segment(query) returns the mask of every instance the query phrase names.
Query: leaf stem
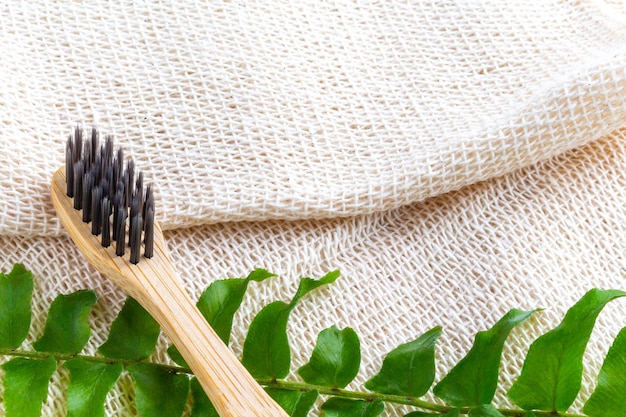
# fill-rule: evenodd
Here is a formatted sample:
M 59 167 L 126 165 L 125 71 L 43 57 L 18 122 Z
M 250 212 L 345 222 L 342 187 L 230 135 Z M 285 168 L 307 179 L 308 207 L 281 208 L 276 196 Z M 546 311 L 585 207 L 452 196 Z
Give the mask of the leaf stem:
M 348 390 L 315 385 L 302 382 L 279 380 L 256 380 L 261 386 L 294 391 L 311 391 L 316 390 L 319 394 L 348 399 L 368 401 L 380 400 L 387 403 L 412 406 L 420 409 L 438 413 L 445 413 L 453 409 L 453 407 L 426 401 L 411 397 Z M 0 356 L 18 357 L 30 359 L 45 359 L 53 357 L 58 361 L 65 361 L 76 358 L 80 358 L 89 361 L 103 363 L 121 363 L 125 368 L 140 362 L 150 362 L 146 360 L 135 360 L 113 359 L 100 356 L 95 356 L 76 354 L 62 354 L 50 352 L 46 352 L 0 349 Z M 535 417 L 586 417 L 583 415 L 549 411 L 533 411 Z M 192 375 L 190 368 L 151 362 L 169 372 Z M 524 417 L 528 412 L 517 409 L 498 409 L 500 413 L 508 417 Z M 459 408 L 460 414 L 469 414 L 469 408 Z
M 297 391 L 306 391 L 317 390 L 320 394 L 349 399 L 355 399 L 367 401 L 374 401 L 379 400 L 388 403 L 408 405 L 425 410 L 441 413 L 445 413 L 455 408 L 453 407 L 421 400 L 415 398 L 402 396 L 382 394 L 370 392 L 351 391 L 347 390 L 314 385 L 305 383 L 280 380 L 258 380 L 259 383 L 264 386 Z M 548 411 L 533 411 L 535 417 L 586 417 L 582 415 Z M 526 415 L 528 411 L 509 409 L 499 409 L 498 411 L 504 415 L 510 417 L 522 417 Z M 468 407 L 458 409 L 461 414 L 468 414 L 470 410 Z
M 25 358 L 30 359 L 46 359 L 53 356 L 58 361 L 65 361 L 76 358 L 80 358 L 89 361 L 110 364 L 117 363 L 121 363 L 124 367 L 128 367 L 140 362 L 146 363 L 151 361 L 145 360 L 137 360 L 117 359 L 107 358 L 100 356 L 96 356 L 76 354 L 68 354 L 49 352 L 14 350 L 0 349 L 0 356 L 8 356 Z M 172 373 L 179 373 L 192 374 L 191 370 L 188 368 L 172 365 L 151 362 L 165 370 Z

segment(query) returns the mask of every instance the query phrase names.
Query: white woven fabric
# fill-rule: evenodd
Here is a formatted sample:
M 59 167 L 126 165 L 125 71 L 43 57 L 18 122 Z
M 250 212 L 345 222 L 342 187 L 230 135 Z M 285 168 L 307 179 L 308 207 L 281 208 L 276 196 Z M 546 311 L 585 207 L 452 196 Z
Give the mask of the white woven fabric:
M 622 21 L 594 2 L 569 3 L 479 2 L 420 4 L 391 2 L 364 4 L 312 1 L 308 2 L 218 2 L 142 3 L 121 7 L 98 4 L 10 4 L 2 20 L 0 54 L 3 58 L 0 149 L 20 164 L 0 184 L 0 198 L 7 206 L 0 225 L 1 234 L 58 234 L 45 190 L 51 173 L 63 159 L 62 139 L 75 123 L 95 124 L 124 144 L 159 188 L 163 227 L 172 228 L 219 221 L 348 216 L 394 208 L 511 171 L 579 145 L 619 128 L 626 112 L 622 93 L 625 89 L 626 35 Z M 22 187 L 28 184 L 32 193 L 25 196 Z
M 337 283 L 306 298 L 296 310 L 289 329 L 294 349 L 294 369 L 306 361 L 318 331 L 333 324 L 354 327 L 362 338 L 363 367 L 354 389 L 373 374 L 382 354 L 438 324 L 445 328 L 438 349 L 438 379 L 468 350 L 474 333 L 490 326 L 510 308 L 549 307 L 521 330 L 516 330 L 507 348 L 499 401 L 521 367 L 521 357 L 532 339 L 557 323 L 564 311 L 591 287 L 624 288 L 626 214 L 626 6 L 618 1 L 470 2 L 195 2 L 55 3 L 7 2 L 0 13 L 0 151 L 7 157 L 0 176 L 0 264 L 4 272 L 19 261 L 36 273 L 37 312 L 43 312 L 57 293 L 95 287 L 102 298 L 92 321 L 96 329 L 90 350 L 99 344 L 124 295 L 87 266 L 60 228 L 50 202 L 48 186 L 52 173 L 63 164 L 64 139 L 76 123 L 98 126 L 104 134 L 111 134 L 157 186 L 158 217 L 167 232 L 171 254 L 190 291 L 197 295 L 212 279 L 242 275 L 259 266 L 282 275 L 277 281 L 257 285 L 237 323 L 232 347 L 239 352 L 245 326 L 253 312 L 269 301 L 291 298 L 299 276 L 317 276 L 339 267 L 344 275 Z M 625 324 L 623 302 L 617 301 L 602 314 L 588 353 L 582 401 L 594 386 L 593 378 L 614 335 Z M 45 408 L 45 416 L 64 415 L 62 388 L 68 377 L 61 373 Z M 117 389 L 107 402 L 108 416 L 131 414 L 128 395 Z M 164 340 L 156 356 L 164 358 Z M 41 314 L 34 329 L 42 329 Z

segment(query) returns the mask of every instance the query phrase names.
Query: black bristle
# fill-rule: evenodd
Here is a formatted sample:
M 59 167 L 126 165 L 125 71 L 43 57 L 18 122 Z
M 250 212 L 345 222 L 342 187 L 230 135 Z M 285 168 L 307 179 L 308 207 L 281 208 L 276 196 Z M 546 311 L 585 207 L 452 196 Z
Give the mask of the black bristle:
M 92 163 L 91 169 L 90 170 L 93 182 L 95 185 L 99 184 L 102 176 L 101 172 L 102 168 L 102 158 L 100 153 L 97 153 L 95 159 Z
M 73 157 L 74 149 L 74 143 L 72 137 L 70 136 L 66 144 L 66 193 L 68 197 L 73 198 L 74 196 L 74 155 Z
M 110 200 L 112 199 L 111 190 L 113 188 L 111 184 L 112 179 L 110 175 L 108 175 L 104 174 L 102 178 L 100 184 L 100 185 L 102 189 L 102 195 L 103 197 L 107 196 Z M 110 169 L 106 169 L 108 170 L 110 174 Z
M 82 210 L 83 208 L 82 218 L 83 222 L 88 223 L 91 221 L 91 203 L 92 199 L 91 194 L 93 183 L 92 176 L 90 172 L 88 172 L 83 175 L 82 198 Z
M 142 194 L 143 192 L 143 173 L 141 172 L 139 172 L 137 177 L 136 184 L 136 189 L 138 194 Z
M 101 229 L 102 234 L 101 241 L 103 247 L 109 247 L 111 243 L 110 220 L 111 206 L 110 201 L 107 196 L 104 196 L 101 203 L 102 204 Z
M 133 197 L 134 177 L 134 162 L 132 159 L 127 162 L 127 166 L 124 175 L 124 180 L 126 199 L 126 206 L 129 207 L 131 203 L 132 195 Z
M 93 128 L 92 127 L 91 146 L 91 153 L 89 156 L 91 160 L 92 164 L 95 161 L 97 152 L 98 152 L 99 146 L 99 141 L 97 129 Z
M 147 213 L 148 209 L 152 208 L 154 214 L 154 198 L 151 185 L 149 183 L 146 188 L 145 201 L 143 206 L 143 210 L 142 214 L 144 218 L 144 223 L 143 227 L 145 231 L 146 229 Z
M 120 178 L 117 182 L 116 191 L 116 195 L 119 194 L 120 196 L 119 201 L 116 201 L 115 205 L 122 206 L 126 206 L 125 189 L 124 181 Z
M 131 241 L 135 226 L 136 226 L 134 220 L 140 213 L 139 205 L 139 201 L 136 194 L 131 201 L 130 208 L 130 215 L 129 234 L 129 246 L 131 245 Z M 141 233 L 142 225 L 140 222 L 139 227 Z
M 76 162 L 81 158 L 82 146 L 83 148 L 82 141 L 82 130 L 78 125 L 75 129 L 74 142 L 73 147 L 74 161 L 72 162 Z
M 103 174 L 107 165 L 107 156 L 105 152 L 105 146 L 106 145 L 102 144 L 100 146 L 100 150 L 97 156 L 98 157 L 99 156 L 100 169 Z
M 78 210 L 82 210 L 82 206 L 83 198 L 82 200 L 83 180 L 82 180 L 84 173 L 84 169 L 83 162 L 84 161 L 80 160 L 75 163 L 73 168 L 75 180 L 74 181 L 74 190 L 73 195 L 75 196 L 74 201 L 74 206 L 73 204 L 74 209 Z
M 117 155 L 115 161 L 114 170 L 115 178 L 115 182 L 119 181 L 123 174 L 124 168 L 124 155 L 123 148 L 120 147 L 117 151 Z
M 154 205 L 154 198 L 153 189 L 151 184 L 148 184 L 146 188 L 146 205 Z
M 139 212 L 143 214 L 144 205 L 143 184 L 143 173 L 139 171 L 133 198 L 137 200 L 137 205 Z
M 87 140 L 86 142 L 85 140 L 83 147 L 84 147 L 82 155 L 82 159 L 84 166 L 85 172 L 89 171 L 91 167 L 91 141 Z
M 113 161 L 113 139 L 111 136 L 107 136 L 105 140 L 104 150 L 105 158 L 108 166 L 112 165 Z
M 130 222 L 130 240 L 129 244 L 130 248 L 130 262 L 133 264 L 137 264 L 140 259 L 141 233 L 141 225 L 143 221 L 141 215 L 137 214 L 135 217 L 131 217 Z
M 100 186 L 102 190 L 102 197 L 106 197 L 109 198 L 109 194 L 110 188 L 109 182 L 106 177 L 103 177 L 103 178 L 100 183 Z
M 153 257 L 154 237 L 154 207 L 148 207 L 145 218 L 144 247 L 144 255 L 147 259 Z
M 112 201 L 114 197 L 116 191 L 116 187 L 117 181 L 114 176 L 113 171 L 113 167 L 109 167 L 107 170 L 106 177 L 107 181 L 109 184 L 109 199 Z
M 101 232 L 102 208 L 102 190 L 100 186 L 96 186 L 92 191 L 91 220 L 92 224 L 91 233 L 94 235 L 99 235 Z
M 120 220 L 119 211 L 119 207 L 118 207 L 114 204 L 112 209 L 113 211 L 113 218 L 112 237 L 113 241 L 117 241 L 117 228 L 116 226 Z
M 116 208 L 117 218 L 114 222 L 114 232 L 116 236 L 115 240 L 116 244 L 116 256 L 123 256 L 125 252 L 125 227 L 127 215 L 127 210 L 123 207 Z
M 124 208 L 124 202 L 123 183 L 120 181 L 118 184 L 113 200 L 112 200 L 114 208 L 113 217 L 114 217 L 113 224 L 116 225 L 119 220 L 119 213 L 118 208 Z M 113 240 L 117 240 L 117 227 L 114 226 L 112 230 L 113 234 Z

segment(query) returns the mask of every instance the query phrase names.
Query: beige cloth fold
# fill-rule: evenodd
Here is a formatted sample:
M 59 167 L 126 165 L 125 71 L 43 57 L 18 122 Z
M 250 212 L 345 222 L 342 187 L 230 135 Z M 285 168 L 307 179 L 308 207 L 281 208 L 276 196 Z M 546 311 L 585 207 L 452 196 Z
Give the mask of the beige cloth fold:
M 0 200 L 5 202 L 5 215 L 0 220 L 0 234 L 54 235 L 60 232 L 46 194 L 50 175 L 63 161 L 63 140 L 75 123 L 94 124 L 121 142 L 157 187 L 161 220 L 166 229 L 234 220 L 325 218 L 356 215 L 395 208 L 518 169 L 605 135 L 622 126 L 625 117 L 626 43 L 623 16 L 598 2 L 526 2 L 370 3 L 308 1 L 295 3 L 182 2 L 163 5 L 147 2 L 113 8 L 105 4 L 12 3 L 3 17 L 1 53 L 3 58 L 0 99 L 0 150 L 12 159 L 0 184 Z
M 626 99 L 626 16 L 623 4 L 604 2 L 446 2 L 263 2 L 128 2 L 119 7 L 88 3 L 9 3 L 2 11 L 0 54 L 0 149 L 9 161 L 0 170 L 0 265 L 5 272 L 13 262 L 23 262 L 36 276 L 36 313 L 42 313 L 57 293 L 90 287 L 100 294 L 89 352 L 101 342 L 124 294 L 88 267 L 58 225 L 49 200 L 48 184 L 53 171 L 62 165 L 64 140 L 75 124 L 96 125 L 123 146 L 157 187 L 158 212 L 174 261 L 191 293 L 198 295 L 213 279 L 244 275 L 257 266 L 281 274 L 278 279 L 255 286 L 236 322 L 232 348 L 239 353 L 247 322 L 264 303 L 291 297 L 300 276 L 318 276 L 337 267 L 344 273 L 338 282 L 307 297 L 295 311 L 289 328 L 295 369 L 306 361 L 319 330 L 334 324 L 356 328 L 362 340 L 363 366 L 352 388 L 360 389 L 387 351 L 438 324 L 445 328 L 438 347 L 438 379 L 470 348 L 474 333 L 489 327 L 510 308 L 548 308 L 523 328 L 515 330 L 507 345 L 498 405 L 510 405 L 502 394 L 516 376 L 530 341 L 557 323 L 566 309 L 591 287 L 624 289 L 626 218 Z M 590 394 L 602 358 L 618 328 L 625 326 L 623 301 L 616 301 L 603 312 L 588 350 L 583 393 L 575 408 Z M 61 372 L 45 407 L 45 416 L 64 415 L 63 385 L 69 377 Z M 131 405 L 122 388 L 108 398 L 107 416 L 128 415 Z M 43 326 L 43 315 L 36 314 L 34 333 Z M 155 356 L 165 359 L 163 339 Z M 402 415 L 402 409 L 387 411 L 390 416 Z

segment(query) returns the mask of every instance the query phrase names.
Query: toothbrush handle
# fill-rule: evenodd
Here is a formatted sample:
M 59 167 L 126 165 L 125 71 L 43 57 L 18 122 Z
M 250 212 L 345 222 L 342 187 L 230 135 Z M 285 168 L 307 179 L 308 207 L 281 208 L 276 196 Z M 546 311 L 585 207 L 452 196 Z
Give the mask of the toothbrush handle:
M 164 331 L 177 347 L 204 389 L 220 416 L 226 417 L 277 416 L 289 416 L 286 412 L 271 398 L 246 370 L 241 363 L 221 340 L 193 304 L 178 279 L 172 279 L 168 273 L 156 273 L 151 276 L 146 276 L 144 288 L 135 294 L 135 298 L 160 324 Z

